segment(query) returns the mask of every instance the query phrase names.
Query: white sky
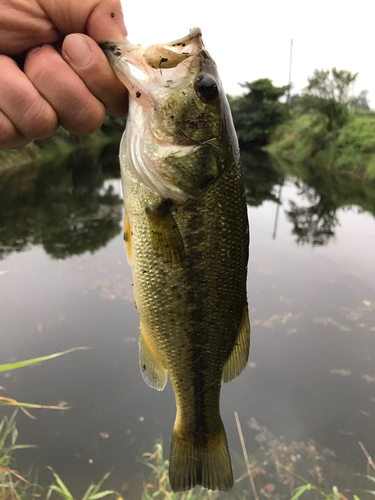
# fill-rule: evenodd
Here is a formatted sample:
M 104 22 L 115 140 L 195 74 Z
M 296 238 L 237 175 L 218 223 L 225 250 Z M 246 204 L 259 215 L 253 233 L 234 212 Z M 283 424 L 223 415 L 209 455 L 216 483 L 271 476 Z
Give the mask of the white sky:
M 374 55 L 375 41 L 375 0 L 340 1 L 336 0 L 316 0 L 307 2 L 303 0 L 190 0 L 186 1 L 170 0 L 142 0 L 131 3 L 123 1 L 125 21 L 131 43 L 148 44 L 171 41 L 187 34 L 190 28 L 201 27 L 205 45 L 217 64 L 226 93 L 234 95 L 244 92 L 237 83 L 263 78 L 270 78 L 276 86 L 288 84 L 290 41 L 293 37 L 293 55 L 292 76 L 293 90 L 299 93 L 307 84 L 307 77 L 313 74 L 314 69 L 345 69 L 354 73 L 359 72 L 354 91 L 356 95 L 362 90 L 369 90 L 369 100 L 375 104 L 375 59 Z

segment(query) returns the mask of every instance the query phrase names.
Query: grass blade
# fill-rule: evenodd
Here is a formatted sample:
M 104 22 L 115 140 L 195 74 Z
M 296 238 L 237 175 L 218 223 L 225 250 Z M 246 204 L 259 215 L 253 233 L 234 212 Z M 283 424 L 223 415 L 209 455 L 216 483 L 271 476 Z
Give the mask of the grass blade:
M 104 496 L 115 495 L 119 498 L 115 491 L 111 490 L 106 490 L 108 491 L 103 491 L 90 496 L 89 499 L 90 500 L 96 500 L 106 497 Z
M 49 490 L 46 498 L 48 498 L 49 499 L 53 491 L 57 493 L 68 500 L 74 500 L 70 493 L 68 494 L 65 493 L 62 489 L 57 486 L 52 484 L 49 488 Z
M 91 347 L 77 347 L 68 350 L 41 357 L 31 359 L 23 361 L 11 363 L 0 365 L 0 372 L 7 371 L 20 368 L 38 363 L 44 361 L 52 359 L 78 350 L 84 350 L 91 349 Z
M 99 492 L 99 490 L 103 484 L 108 478 L 110 474 L 109 472 L 105 474 L 101 480 L 97 485 L 93 487 L 93 489 L 92 493 L 95 494 Z
M 308 491 L 312 489 L 314 487 L 310 484 L 306 484 L 296 489 L 294 494 L 291 499 L 292 500 L 296 500 L 306 491 Z
M 52 467 L 47 467 L 52 473 L 55 478 L 56 481 L 60 487 L 62 492 L 64 492 L 65 499 L 66 498 L 70 498 L 68 499 L 74 500 L 70 492 L 62 480 L 54 470 Z M 55 485 L 51 485 L 51 487 L 53 486 Z

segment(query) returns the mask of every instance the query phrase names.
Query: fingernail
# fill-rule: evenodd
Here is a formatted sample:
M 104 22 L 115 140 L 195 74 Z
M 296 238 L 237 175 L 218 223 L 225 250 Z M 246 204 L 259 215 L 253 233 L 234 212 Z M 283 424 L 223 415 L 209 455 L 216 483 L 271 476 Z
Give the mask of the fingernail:
M 41 45 L 34 47 L 30 49 L 26 52 L 26 54 L 25 58 L 27 58 L 33 53 L 40 49 L 43 46 Z
M 82 67 L 88 65 L 92 61 L 93 57 L 92 53 L 91 48 L 84 35 L 76 34 L 71 34 L 66 37 L 64 41 L 63 48 L 63 52 L 68 59 L 77 67 Z

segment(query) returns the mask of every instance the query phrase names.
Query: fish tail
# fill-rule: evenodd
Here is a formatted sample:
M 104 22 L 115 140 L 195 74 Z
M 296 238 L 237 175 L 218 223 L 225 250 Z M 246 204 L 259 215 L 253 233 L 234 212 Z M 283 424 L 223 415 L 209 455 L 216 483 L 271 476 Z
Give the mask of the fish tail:
M 222 422 L 220 420 L 221 428 L 218 433 L 203 446 L 195 443 L 196 440 L 181 435 L 175 428 L 172 437 L 170 460 L 169 476 L 171 487 L 173 491 L 185 491 L 199 484 L 208 489 L 226 491 L 231 489 L 233 485 L 233 475 L 225 430 Z

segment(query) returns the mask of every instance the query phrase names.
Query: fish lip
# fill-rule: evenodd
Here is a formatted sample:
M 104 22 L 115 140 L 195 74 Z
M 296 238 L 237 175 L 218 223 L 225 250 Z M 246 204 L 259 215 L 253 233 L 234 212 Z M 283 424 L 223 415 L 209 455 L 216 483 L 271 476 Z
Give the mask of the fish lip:
M 190 41 L 194 39 L 195 38 L 202 37 L 202 33 L 200 28 L 197 27 L 190 30 L 189 34 L 181 38 L 171 42 L 161 44 L 161 45 L 170 46 L 178 46 Z
M 124 53 L 139 49 L 142 46 L 139 44 L 131 44 L 128 42 L 110 42 L 108 41 L 99 45 L 106 54 L 118 57 L 124 54 Z M 182 47 L 190 42 L 190 41 L 203 36 L 200 28 L 197 27 L 190 30 L 189 34 L 179 39 L 170 42 L 157 44 L 167 47 Z
M 110 53 L 114 55 L 122 55 L 114 53 L 117 51 L 122 51 L 126 52 L 140 48 L 140 44 L 132 44 L 124 42 L 110 42 L 108 41 L 99 45 L 103 51 Z M 181 46 L 185 43 L 185 44 L 195 38 L 202 37 L 202 33 L 200 28 L 196 27 L 191 30 L 188 35 L 174 41 L 160 44 L 161 45 L 172 47 Z
M 116 56 L 116 57 L 121 56 L 123 52 L 128 52 L 133 50 L 137 50 L 140 46 L 140 44 L 132 44 L 124 42 L 110 42 L 106 42 L 99 45 L 104 52 L 109 55 Z

